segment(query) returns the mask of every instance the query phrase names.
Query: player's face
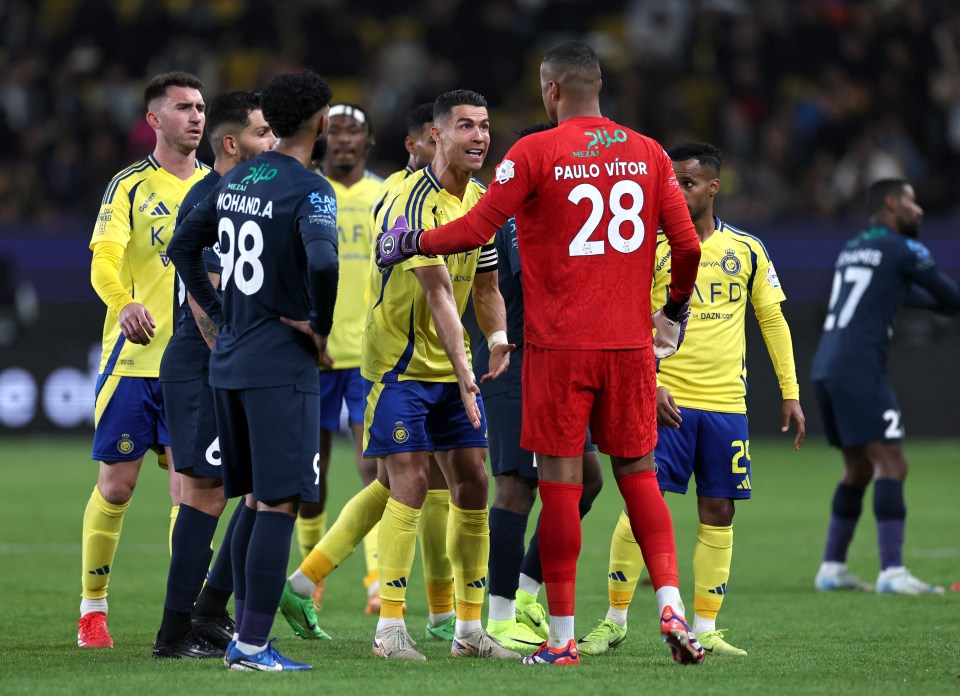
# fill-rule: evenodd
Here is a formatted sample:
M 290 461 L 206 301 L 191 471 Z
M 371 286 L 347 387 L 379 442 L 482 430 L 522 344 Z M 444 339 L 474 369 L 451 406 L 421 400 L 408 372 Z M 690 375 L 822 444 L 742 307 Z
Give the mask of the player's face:
M 915 238 L 919 236 L 923 215 L 923 209 L 917 204 L 914 188 L 910 185 L 906 185 L 903 194 L 898 198 L 895 213 L 896 218 L 900 232 L 908 237 Z
M 264 118 L 261 110 L 257 109 L 250 112 L 247 126 L 237 136 L 238 153 L 241 161 L 245 161 L 264 151 L 272 149 L 278 140 Z
M 436 153 L 436 143 L 433 138 L 431 132 L 433 124 L 431 121 L 423 125 L 419 133 L 416 137 L 408 136 L 405 143 L 408 151 L 414 158 L 414 168 L 419 169 L 424 167 L 432 161 Z
M 326 163 L 337 169 L 347 171 L 359 166 L 364 166 L 368 149 L 369 137 L 365 126 L 350 115 L 340 114 L 331 117 L 326 137 L 327 139 Z
M 719 189 L 719 181 L 712 168 L 703 166 L 697 159 L 689 159 L 672 163 L 675 174 L 692 219 L 697 220 L 703 216 L 712 212 L 712 200 Z
M 441 147 L 446 160 L 450 165 L 463 171 L 476 172 L 482 167 L 490 143 L 488 111 L 485 107 L 458 105 L 452 108 L 452 113 L 438 126 L 434 125 L 433 134 L 437 141 L 437 147 Z
M 164 97 L 155 100 L 151 112 L 155 114 L 159 125 L 158 132 L 169 146 L 185 154 L 195 151 L 201 142 L 205 120 L 205 104 L 199 91 L 193 88 L 173 86 L 168 88 Z

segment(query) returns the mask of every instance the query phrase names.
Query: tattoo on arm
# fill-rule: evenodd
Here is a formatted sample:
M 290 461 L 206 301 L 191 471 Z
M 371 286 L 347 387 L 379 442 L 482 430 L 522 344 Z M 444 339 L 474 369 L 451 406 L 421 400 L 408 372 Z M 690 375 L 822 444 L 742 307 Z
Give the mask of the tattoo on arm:
M 218 327 L 208 316 L 200 314 L 196 317 L 196 321 L 201 334 L 208 346 L 212 349 L 218 334 Z

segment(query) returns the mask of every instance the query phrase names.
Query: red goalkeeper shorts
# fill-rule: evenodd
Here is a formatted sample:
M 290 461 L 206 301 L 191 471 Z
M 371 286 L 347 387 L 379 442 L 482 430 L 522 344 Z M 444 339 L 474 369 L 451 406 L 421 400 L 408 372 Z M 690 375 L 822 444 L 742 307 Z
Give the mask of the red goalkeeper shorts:
M 522 378 L 523 397 L 521 446 L 530 451 L 556 457 L 574 457 L 583 454 L 586 427 L 589 423 L 591 435 L 599 450 L 609 455 L 627 458 L 640 457 L 653 450 L 657 441 L 656 405 L 656 373 L 652 348 L 629 350 L 551 350 L 525 344 Z

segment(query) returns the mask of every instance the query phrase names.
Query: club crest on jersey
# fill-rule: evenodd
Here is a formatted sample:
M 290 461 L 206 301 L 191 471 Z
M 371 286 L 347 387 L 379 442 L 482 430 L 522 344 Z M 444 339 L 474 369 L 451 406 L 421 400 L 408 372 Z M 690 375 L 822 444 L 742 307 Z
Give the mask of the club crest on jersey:
M 727 249 L 723 258 L 720 264 L 723 271 L 729 275 L 735 275 L 741 270 L 741 264 L 735 253 L 732 249 Z
M 393 440 L 399 444 L 404 444 L 409 438 L 409 431 L 403 426 L 402 422 L 397 422 L 395 427 L 393 431 Z
M 505 160 L 499 164 L 495 172 L 495 178 L 498 183 L 502 185 L 506 183 L 516 175 L 514 170 L 515 164 L 510 160 Z
M 778 276 L 773 264 L 771 263 L 768 268 L 766 279 L 770 286 L 776 289 L 780 287 Z

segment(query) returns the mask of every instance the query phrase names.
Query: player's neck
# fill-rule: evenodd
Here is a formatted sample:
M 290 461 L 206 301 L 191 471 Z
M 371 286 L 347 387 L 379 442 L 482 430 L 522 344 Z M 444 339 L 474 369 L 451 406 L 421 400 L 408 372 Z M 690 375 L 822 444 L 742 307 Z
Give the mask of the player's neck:
M 359 182 L 363 177 L 365 169 L 365 162 L 362 162 L 357 165 L 347 170 L 339 169 L 335 167 L 324 165 L 322 168 L 323 174 L 328 178 L 348 188 Z
M 693 221 L 694 223 L 697 235 L 701 244 L 705 242 L 712 236 L 715 231 L 716 225 L 712 209 L 702 214 L 698 219 Z
M 194 173 L 196 166 L 196 152 L 192 150 L 185 153 L 159 140 L 153 154 L 153 156 L 163 169 L 182 180 L 189 179 Z
M 296 135 L 292 137 L 279 139 L 273 150 L 274 151 L 299 161 L 304 167 L 309 169 L 315 144 L 316 138 L 312 137 L 297 137 Z
M 557 118 L 559 123 L 571 118 L 594 117 L 602 117 L 600 109 L 599 102 L 595 100 L 562 100 L 558 103 L 557 110 Z
M 473 172 L 453 167 L 451 164 L 442 158 L 435 158 L 430 166 L 433 173 L 444 189 L 449 193 L 455 196 L 462 201 L 464 194 L 473 174 Z

